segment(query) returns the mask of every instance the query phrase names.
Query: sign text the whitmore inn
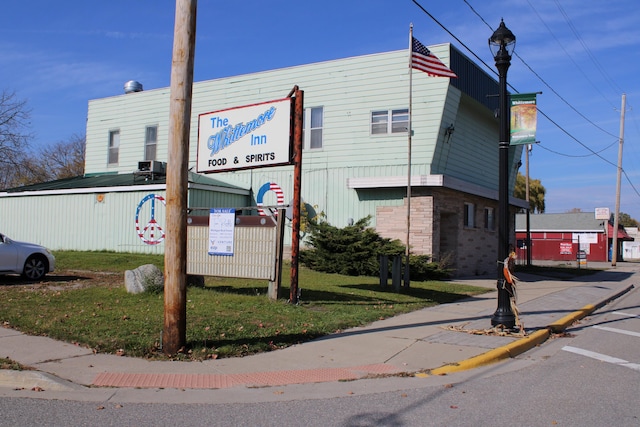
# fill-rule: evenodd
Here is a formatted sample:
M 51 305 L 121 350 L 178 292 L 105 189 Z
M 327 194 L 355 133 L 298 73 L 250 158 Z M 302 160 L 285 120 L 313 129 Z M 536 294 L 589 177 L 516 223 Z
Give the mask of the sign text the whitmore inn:
M 291 97 L 262 103 L 211 112 L 199 115 L 198 130 L 197 173 L 209 173 L 233 170 L 289 164 L 291 153 L 290 133 L 291 127 Z

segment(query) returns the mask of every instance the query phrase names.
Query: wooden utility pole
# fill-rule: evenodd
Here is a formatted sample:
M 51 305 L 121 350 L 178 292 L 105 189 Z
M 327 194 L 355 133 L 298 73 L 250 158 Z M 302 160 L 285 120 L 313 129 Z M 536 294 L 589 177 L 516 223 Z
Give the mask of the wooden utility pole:
M 289 302 L 293 304 L 299 304 L 298 274 L 300 235 L 301 180 L 302 174 L 302 153 L 303 143 L 302 139 L 304 107 L 304 91 L 299 89 L 297 84 L 292 90 L 288 97 L 294 96 L 293 127 L 293 156 L 294 171 L 293 184 L 294 192 L 292 214 L 292 237 L 290 287 L 290 295 Z
M 186 345 L 186 299 L 187 205 L 189 144 L 195 44 L 197 0 L 176 0 L 176 6 L 170 89 L 170 116 L 168 134 L 168 155 L 166 185 L 166 223 L 167 229 L 165 243 L 164 325 L 162 340 L 163 352 L 168 355 L 175 354 Z
M 624 127 L 626 103 L 626 94 L 623 94 L 622 97 L 619 144 L 618 156 L 617 175 L 616 200 L 615 207 L 612 243 L 612 266 L 616 266 L 618 251 L 618 242 L 617 242 L 619 222 L 620 199 L 621 185 L 622 159 L 624 136 Z

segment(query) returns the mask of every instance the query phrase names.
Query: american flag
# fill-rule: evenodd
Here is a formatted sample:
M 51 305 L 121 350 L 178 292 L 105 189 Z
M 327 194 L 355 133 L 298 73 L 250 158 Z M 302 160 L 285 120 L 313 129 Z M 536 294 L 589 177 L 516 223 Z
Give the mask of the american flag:
M 436 77 L 446 77 L 457 78 L 457 75 L 439 60 L 435 55 L 430 52 L 428 48 L 421 43 L 416 38 L 412 38 L 411 66 L 412 68 L 426 72 L 428 75 Z

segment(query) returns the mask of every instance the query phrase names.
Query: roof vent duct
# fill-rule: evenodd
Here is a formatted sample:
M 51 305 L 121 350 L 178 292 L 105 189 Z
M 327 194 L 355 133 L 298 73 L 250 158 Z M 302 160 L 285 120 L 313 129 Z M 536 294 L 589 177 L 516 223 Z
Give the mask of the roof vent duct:
M 125 94 L 144 91 L 143 90 L 143 85 L 139 82 L 134 80 L 130 80 L 124 84 L 124 90 Z

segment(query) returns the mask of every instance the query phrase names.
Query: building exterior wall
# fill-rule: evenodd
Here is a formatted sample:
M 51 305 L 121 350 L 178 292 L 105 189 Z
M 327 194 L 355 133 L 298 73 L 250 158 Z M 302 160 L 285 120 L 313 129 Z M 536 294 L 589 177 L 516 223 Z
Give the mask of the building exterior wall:
M 622 242 L 622 248 L 623 258 L 626 260 L 636 260 L 640 259 L 640 241 L 638 238 L 640 235 L 638 232 L 638 227 L 625 227 L 626 230 L 630 237 L 634 238 L 634 241 L 626 241 Z
M 458 276 L 470 276 L 487 274 L 496 270 L 496 261 L 498 237 L 496 221 L 491 229 L 484 222 L 484 208 L 490 208 L 497 212 L 497 201 L 445 189 L 429 190 L 420 189 L 412 193 L 410 222 L 411 226 L 410 246 L 412 254 L 430 256 L 435 260 L 450 265 Z M 407 208 L 405 199 L 404 206 L 382 207 L 377 208 L 377 230 L 382 236 L 406 242 L 406 226 Z M 473 205 L 475 220 L 473 226 L 464 226 L 464 213 L 465 203 Z M 513 217 L 510 222 L 513 230 Z
M 163 245 L 148 245 L 142 242 L 136 233 L 135 224 L 136 207 L 144 197 L 150 194 L 165 195 L 164 191 L 147 191 L 121 193 L 99 193 L 11 197 L 3 198 L 2 221 L 4 232 L 12 238 L 41 244 L 52 250 L 69 249 L 95 251 L 106 250 L 124 252 L 163 253 Z M 157 207 L 155 217 L 159 224 L 164 224 L 164 209 Z M 30 212 L 36 223 L 24 220 L 25 214 Z M 45 214 L 38 215 L 39 211 Z
M 407 132 L 375 134 L 370 130 L 372 111 L 405 109 L 409 107 L 408 51 L 401 50 L 194 83 L 188 165 L 195 172 L 199 114 L 284 98 L 296 84 L 304 91 L 305 108 L 323 107 L 322 147 L 312 149 L 305 143 L 302 164 L 302 200 L 334 226 L 342 227 L 367 216 L 382 235 L 405 241 L 407 163 L 409 150 Z M 446 65 L 452 57 L 460 66 L 459 83 L 413 71 L 411 161 L 411 179 L 419 183 L 412 188 L 411 213 L 411 244 L 413 253 L 431 255 L 438 260 L 449 258 L 459 274 L 482 274 L 495 268 L 497 232 L 479 227 L 485 205 L 497 209 L 498 167 L 498 122 L 485 101 L 495 81 L 457 51 L 446 44 L 430 48 Z M 136 236 L 134 221 L 136 205 L 150 193 L 137 191 L 106 193 L 98 203 L 96 194 L 69 194 L 65 196 L 4 197 L 2 210 L 15 212 L 0 218 L 3 223 L 14 222 L 7 231 L 25 235 L 12 237 L 44 243 L 54 249 L 107 250 L 161 253 L 164 245 L 147 246 Z M 142 160 L 156 160 L 168 163 L 169 87 L 88 101 L 85 175 L 123 174 L 135 171 Z M 293 199 L 293 166 L 279 166 L 212 174 L 215 180 L 250 190 L 251 196 L 230 193 L 218 194 L 214 190 L 195 187 L 189 190 L 189 207 L 200 209 L 194 214 L 205 214 L 208 207 L 245 207 L 259 203 L 265 206 L 277 205 L 276 193 L 268 191 L 262 200 L 257 200 L 260 188 L 267 183 L 275 183 L 283 190 L 285 206 Z M 57 227 L 44 233 L 29 231 L 28 226 L 19 224 L 17 212 L 42 212 L 43 206 L 50 212 L 61 212 L 43 220 L 55 224 L 73 224 L 78 227 Z M 156 159 L 145 159 L 145 135 L 147 126 L 157 127 Z M 109 163 L 109 134 L 119 132 L 118 162 Z M 475 206 L 476 226 L 465 227 L 465 202 Z M 372 185 L 360 187 L 348 185 L 354 179 L 371 180 Z M 510 149 L 512 163 L 520 156 L 521 146 Z M 516 168 L 511 168 L 511 189 L 515 180 Z M 285 240 L 290 241 L 291 228 L 286 227 Z M 451 187 L 445 182 L 454 177 L 456 185 Z M 456 130 L 449 136 L 446 131 L 451 124 Z M 378 182 L 389 179 L 392 184 Z
M 409 88 L 406 51 L 396 51 L 307 65 L 240 76 L 194 83 L 193 92 L 189 167 L 195 165 L 198 115 L 209 112 L 276 99 L 284 98 L 295 84 L 305 91 L 305 107 L 324 107 L 323 148 L 315 150 L 306 149 L 304 153 L 304 167 L 309 169 L 367 167 L 370 174 L 389 173 L 387 168 L 406 165 L 406 150 L 397 150 L 407 139 L 406 133 L 400 134 L 370 135 L 370 111 L 407 108 Z M 158 125 L 158 148 L 158 160 L 167 161 L 166 156 L 169 99 L 168 87 L 89 101 L 87 127 L 87 150 L 86 173 L 102 173 L 107 170 L 123 173 L 135 170 L 138 161 L 143 160 L 145 125 Z M 413 73 L 414 115 L 420 119 L 412 123 L 416 140 L 415 161 L 422 165 L 416 172 L 428 173 L 434 144 L 440 131 L 440 124 L 448 92 L 458 90 L 449 86 L 448 79 L 428 77 L 425 73 Z M 109 131 L 119 129 L 121 139 L 120 158 L 117 165 L 108 165 L 107 159 Z M 448 44 L 433 49 L 445 62 L 448 56 Z
M 40 195 L 18 195 L 3 197 L 0 218 L 3 233 L 16 240 L 25 241 L 41 244 L 52 250 L 107 251 L 159 254 L 164 253 L 164 241 L 160 239 L 162 231 L 156 228 L 152 239 L 149 230 L 144 236 L 144 240 L 140 238 L 135 224 L 142 230 L 151 221 L 151 195 L 157 195 L 163 198 L 167 192 L 163 189 L 145 189 L 137 191 L 102 192 L 97 188 L 95 192 Z M 246 196 L 201 190 L 190 190 L 189 197 L 190 205 L 215 207 L 240 206 L 247 204 L 248 200 Z M 155 199 L 154 219 L 160 228 L 165 228 L 165 212 L 164 205 L 160 199 Z M 156 240 L 161 240 L 156 244 L 149 244 Z M 140 212 L 137 208 L 141 204 Z
M 576 262 L 578 251 L 583 249 L 586 253 L 587 261 L 602 262 L 608 262 L 608 250 L 607 237 L 604 232 L 597 232 L 588 233 L 595 242 L 591 243 L 580 242 L 575 232 L 567 231 L 551 231 L 547 232 L 531 232 L 531 258 L 533 261 L 538 260 Z M 518 242 L 518 258 L 522 260 L 527 260 L 527 249 L 524 243 L 526 240 L 526 232 L 519 231 L 515 234 Z M 584 240 L 587 240 L 586 235 Z

